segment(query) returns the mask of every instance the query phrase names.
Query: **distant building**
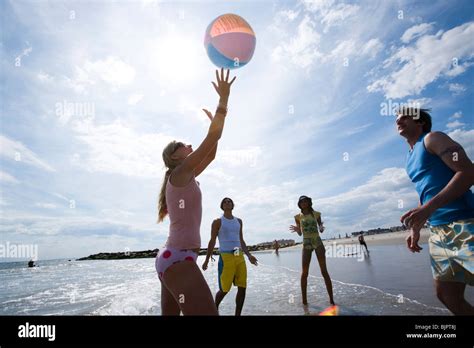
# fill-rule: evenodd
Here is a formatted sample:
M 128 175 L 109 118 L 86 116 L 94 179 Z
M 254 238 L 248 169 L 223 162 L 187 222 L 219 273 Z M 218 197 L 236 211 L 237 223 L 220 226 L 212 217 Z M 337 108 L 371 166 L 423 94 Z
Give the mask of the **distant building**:
M 371 235 L 385 233 L 390 233 L 392 232 L 403 231 L 407 229 L 403 226 L 392 226 L 394 227 L 386 228 L 382 228 L 370 229 L 366 231 L 363 231 L 353 232 L 350 234 L 354 237 L 356 237 L 362 234 L 367 235 Z
M 295 240 L 291 239 L 281 239 L 276 241 L 278 242 L 280 248 L 285 247 L 291 246 L 295 245 Z M 264 242 L 254 245 L 260 249 L 263 248 L 273 248 L 274 241 L 270 242 Z

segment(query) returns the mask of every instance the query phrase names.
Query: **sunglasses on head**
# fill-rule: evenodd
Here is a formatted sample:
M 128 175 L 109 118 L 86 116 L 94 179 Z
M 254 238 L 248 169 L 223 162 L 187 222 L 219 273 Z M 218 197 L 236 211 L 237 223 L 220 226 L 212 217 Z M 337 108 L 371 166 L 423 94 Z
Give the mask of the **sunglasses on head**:
M 172 152 L 174 152 L 180 148 L 184 146 L 185 146 L 185 144 L 181 142 L 177 142 L 174 147 L 174 151 Z

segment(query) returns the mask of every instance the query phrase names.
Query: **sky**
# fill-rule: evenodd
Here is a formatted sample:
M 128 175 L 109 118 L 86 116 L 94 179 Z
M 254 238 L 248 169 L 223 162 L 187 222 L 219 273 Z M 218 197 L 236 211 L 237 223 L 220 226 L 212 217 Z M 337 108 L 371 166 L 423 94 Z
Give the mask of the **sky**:
M 37 245 L 40 259 L 79 257 L 95 253 L 161 248 L 167 239 L 169 220 L 157 225 L 157 199 L 165 170 L 161 153 L 170 140 L 184 141 L 196 148 L 205 137 L 210 121 L 201 109 L 214 110 L 219 99 L 211 84 L 216 72 L 203 47 L 205 27 L 219 15 L 232 12 L 245 18 L 256 34 L 256 51 L 249 64 L 230 73 L 237 76 L 229 100 L 229 111 L 215 161 L 198 178 L 203 195 L 202 248 L 208 244 L 212 220 L 221 216 L 220 200 L 227 195 L 235 201 L 234 215 L 242 219 L 246 244 L 299 237 L 288 230 L 298 212 L 296 202 L 300 195 L 312 196 L 314 209 L 321 212 L 326 228 L 323 239 L 371 228 L 398 226 L 401 214 L 418 205 L 418 196 L 404 169 L 408 145 L 396 132 L 393 110 L 399 103 L 415 103 L 432 109 L 433 129 L 447 133 L 464 147 L 472 161 L 474 157 L 473 99 L 474 55 L 474 3 L 470 1 L 185 1 L 91 1 L 1 1 L 0 82 L 0 243 Z

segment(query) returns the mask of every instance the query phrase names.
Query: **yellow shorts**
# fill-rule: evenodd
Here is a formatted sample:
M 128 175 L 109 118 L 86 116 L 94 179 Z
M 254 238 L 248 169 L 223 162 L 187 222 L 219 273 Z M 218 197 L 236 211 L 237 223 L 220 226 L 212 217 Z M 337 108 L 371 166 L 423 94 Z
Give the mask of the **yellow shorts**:
M 219 289 L 224 292 L 229 292 L 231 288 L 232 284 L 238 287 L 246 288 L 247 282 L 247 272 L 245 260 L 242 251 L 238 252 L 224 252 L 220 253 L 220 256 L 218 266 L 218 271 Z

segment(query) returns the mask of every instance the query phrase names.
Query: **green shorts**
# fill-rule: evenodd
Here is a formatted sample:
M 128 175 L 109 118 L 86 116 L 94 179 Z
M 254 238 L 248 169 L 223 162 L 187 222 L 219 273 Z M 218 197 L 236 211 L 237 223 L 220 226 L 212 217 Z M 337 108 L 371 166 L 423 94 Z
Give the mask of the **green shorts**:
M 323 243 L 319 235 L 320 234 L 315 234 L 315 235 L 303 237 L 303 248 L 307 250 L 316 250 L 319 246 L 323 245 Z
M 431 226 L 431 235 L 429 239 L 429 246 L 431 262 L 431 266 L 434 279 L 442 281 L 448 281 L 461 282 L 470 285 L 474 285 L 474 258 L 473 254 L 474 250 L 474 219 L 461 220 L 448 224 L 436 226 Z

